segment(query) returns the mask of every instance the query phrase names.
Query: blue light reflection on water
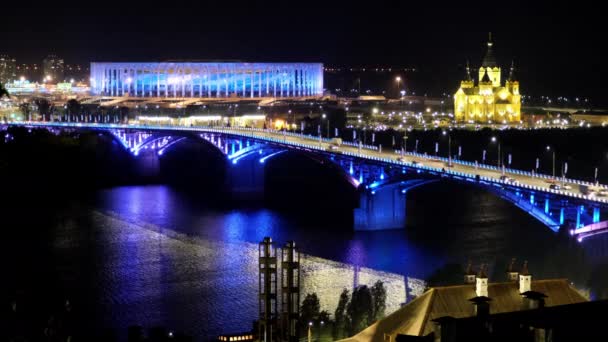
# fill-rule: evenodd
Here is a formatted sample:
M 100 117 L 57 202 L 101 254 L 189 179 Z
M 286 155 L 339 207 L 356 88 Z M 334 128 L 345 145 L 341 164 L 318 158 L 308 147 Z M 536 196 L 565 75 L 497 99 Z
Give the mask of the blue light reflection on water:
M 98 293 L 91 304 L 99 307 L 106 325 L 122 329 L 131 324 L 155 325 L 162 324 L 183 330 L 199 337 L 211 337 L 222 332 L 249 329 L 258 310 L 253 295 L 257 290 L 257 244 L 264 236 L 271 236 L 279 245 L 292 239 L 308 254 L 353 265 L 425 279 L 446 262 L 464 263 L 469 257 L 475 262 L 488 262 L 498 267 L 492 277 L 500 278 L 502 271 L 498 263 L 514 256 L 520 260 L 528 259 L 535 277 L 568 277 L 578 283 L 586 282 L 593 270 L 590 259 L 606 261 L 607 241 L 602 237 L 590 239 L 582 245 L 561 242 L 553 233 L 518 209 L 490 195 L 464 190 L 446 191 L 440 183 L 408 192 L 408 225 L 402 230 L 371 232 L 353 232 L 340 213 L 317 212 L 319 208 L 301 208 L 301 215 L 264 209 L 217 210 L 195 200 L 198 196 L 205 198 L 205 194 L 186 194 L 164 186 L 119 187 L 100 191 L 87 207 L 77 211 L 83 216 L 70 225 L 60 224 L 55 227 L 53 253 L 60 255 L 67 253 L 70 257 L 54 258 L 51 272 L 56 272 L 59 278 L 70 272 L 76 262 L 89 272 L 85 278 Z M 81 258 L 90 251 L 96 255 L 93 259 Z

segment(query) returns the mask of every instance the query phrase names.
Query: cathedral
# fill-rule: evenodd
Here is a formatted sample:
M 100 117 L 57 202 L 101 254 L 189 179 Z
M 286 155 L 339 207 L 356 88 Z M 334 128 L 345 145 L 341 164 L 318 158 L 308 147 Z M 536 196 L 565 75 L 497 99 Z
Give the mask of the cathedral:
M 519 123 L 521 116 L 520 112 L 521 106 L 521 96 L 519 92 L 519 83 L 514 76 L 514 66 L 512 62 L 507 81 L 502 85 L 501 80 L 501 69 L 498 65 L 492 50 L 493 44 L 490 34 L 487 46 L 487 51 L 479 69 L 479 74 L 477 83 L 471 76 L 470 69 L 467 61 L 465 80 L 461 81 L 460 87 L 454 96 L 454 115 L 456 122 L 474 123 Z

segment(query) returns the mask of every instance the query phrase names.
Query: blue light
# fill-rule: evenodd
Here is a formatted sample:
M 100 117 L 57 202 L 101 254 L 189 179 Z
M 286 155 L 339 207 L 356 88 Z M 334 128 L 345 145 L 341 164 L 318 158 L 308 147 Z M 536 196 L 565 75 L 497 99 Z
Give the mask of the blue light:
M 545 207 L 544 209 L 545 213 L 549 213 L 549 200 L 548 197 L 545 201 Z
M 593 210 L 593 223 L 597 223 L 600 222 L 600 211 L 599 207 L 594 207 Z
M 238 156 L 232 160 L 233 164 L 236 164 L 238 161 L 239 160 L 244 158 L 252 154 L 256 153 L 256 151 L 254 149 L 253 151 L 249 151 Z M 241 150 L 244 151 L 246 150 Z
M 530 194 L 530 202 L 533 206 L 535 203 L 534 198 L 534 194 Z
M 350 163 L 349 174 L 352 175 L 353 175 L 354 172 L 352 160 Z
M 91 92 L 96 95 L 122 96 L 126 94 L 137 97 L 212 97 L 225 98 L 233 96 L 241 97 L 298 97 L 323 95 L 323 64 L 319 63 L 91 63 Z M 174 74 L 169 72 L 176 69 L 183 70 L 182 74 Z M 156 70 L 152 74 L 147 70 Z M 122 71 L 129 69 L 128 73 Z
M 276 152 L 264 157 L 259 160 L 259 162 L 263 164 L 265 161 L 273 157 L 282 153 L 287 152 L 287 150 L 282 150 L 277 152 Z
M 560 217 L 559 222 L 560 220 L 560 225 L 563 225 L 564 223 L 564 213 L 565 209 L 562 207 L 560 210 Z
M 380 182 L 374 182 L 368 186 L 370 187 L 368 188 L 373 188 L 371 189 L 378 187 L 380 184 Z

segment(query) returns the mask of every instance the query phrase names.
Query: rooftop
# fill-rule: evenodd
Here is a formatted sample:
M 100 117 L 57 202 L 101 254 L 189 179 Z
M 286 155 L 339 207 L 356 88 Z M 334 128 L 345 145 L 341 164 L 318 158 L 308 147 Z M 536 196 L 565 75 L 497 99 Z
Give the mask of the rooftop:
M 447 316 L 458 318 L 471 317 L 475 315 L 474 306 L 469 300 L 476 297 L 475 285 L 471 284 L 461 285 L 432 288 L 397 311 L 372 325 L 351 338 L 341 340 L 345 342 L 355 342 L 364 341 L 383 342 L 386 335 L 395 336 L 399 334 L 403 335 L 424 336 L 432 332 L 434 327 L 432 320 Z M 587 302 L 586 298 L 570 285 L 566 279 L 553 279 L 549 280 L 538 280 L 532 281 L 532 290 L 546 295 L 545 303 L 546 307 Z M 489 305 L 491 314 L 520 311 L 524 308 L 522 295 L 519 294 L 518 282 L 488 283 L 488 296 L 491 300 Z

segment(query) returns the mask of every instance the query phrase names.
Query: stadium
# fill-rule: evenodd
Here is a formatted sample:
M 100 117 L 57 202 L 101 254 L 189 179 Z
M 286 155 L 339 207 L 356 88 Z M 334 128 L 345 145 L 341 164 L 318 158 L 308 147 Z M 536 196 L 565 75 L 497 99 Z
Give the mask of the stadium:
M 99 96 L 161 98 L 310 98 L 323 96 L 323 63 L 252 63 L 230 62 L 172 62 L 136 63 L 93 62 L 91 66 L 91 94 Z

